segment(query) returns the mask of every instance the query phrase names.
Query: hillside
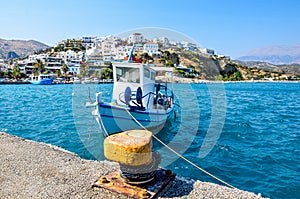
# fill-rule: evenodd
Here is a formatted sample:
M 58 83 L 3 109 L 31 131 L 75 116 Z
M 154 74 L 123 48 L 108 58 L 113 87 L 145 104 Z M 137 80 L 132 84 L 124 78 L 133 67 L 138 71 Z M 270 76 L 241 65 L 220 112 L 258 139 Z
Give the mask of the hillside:
M 194 72 L 199 74 L 202 79 L 213 80 L 237 81 L 242 80 L 255 80 L 267 78 L 282 79 L 286 78 L 281 74 L 294 74 L 299 77 L 300 71 L 300 65 L 296 64 L 288 65 L 276 65 L 264 62 L 245 62 L 241 61 L 231 60 L 225 57 L 212 56 L 200 53 L 177 49 L 170 52 L 172 53 L 176 53 L 180 59 L 180 65 L 192 68 Z
M 194 72 L 194 73 L 200 75 L 202 79 L 203 78 L 211 80 L 216 80 L 224 77 L 228 77 L 231 76 L 238 71 L 234 64 L 232 64 L 228 58 L 218 58 L 217 56 L 213 56 L 205 54 L 198 52 L 194 52 L 177 48 L 178 49 L 165 49 L 168 51 L 172 54 L 174 53 L 178 55 L 180 61 L 179 66 L 184 67 L 192 68 Z M 180 70 L 176 72 L 181 72 Z
M 8 40 L 0 39 L 0 59 L 9 59 L 21 57 L 24 57 L 36 51 L 40 51 L 38 50 L 49 48 L 49 46 L 40 42 L 32 40 L 24 41 L 26 40 Z
M 256 68 L 261 69 L 267 71 L 271 71 L 281 73 L 287 73 L 300 74 L 300 64 L 287 64 L 277 65 L 266 62 L 254 61 L 243 61 L 235 60 L 233 61 L 241 65 L 245 66 L 249 68 Z
M 276 80 L 286 79 L 289 78 L 293 80 L 296 79 L 300 79 L 300 64 L 290 64 L 276 65 L 271 63 L 258 61 L 248 61 L 232 60 L 228 57 L 219 55 L 211 55 L 202 53 L 199 49 L 195 49 L 195 51 L 191 51 L 176 47 L 171 47 L 160 50 L 160 56 L 156 55 L 152 57 L 147 53 L 141 50 L 137 51 L 133 54 L 133 59 L 138 60 L 143 63 L 152 63 L 158 66 L 173 67 L 178 77 L 192 78 L 210 80 L 238 81 L 243 80 L 253 80 L 268 79 L 272 78 Z M 0 59 L 8 59 L 20 57 L 24 57 L 37 51 L 48 48 L 48 52 L 51 56 L 55 56 L 56 52 L 63 51 L 67 49 L 71 49 L 77 52 L 85 49 L 81 42 L 78 42 L 77 46 L 74 46 L 76 40 L 66 40 L 65 47 L 57 46 L 50 49 L 47 45 L 36 41 L 6 40 L 0 39 Z M 297 53 L 292 54 L 290 50 L 290 55 L 296 56 Z M 278 51 L 274 51 L 269 53 L 274 53 Z
M 270 46 L 257 49 L 255 49 L 242 55 L 241 57 L 237 58 L 238 60 L 243 61 L 256 61 L 267 62 L 278 65 L 289 64 L 296 64 L 294 63 L 300 64 L 300 44 L 295 44 L 297 45 L 286 46 L 288 45 L 274 46 Z

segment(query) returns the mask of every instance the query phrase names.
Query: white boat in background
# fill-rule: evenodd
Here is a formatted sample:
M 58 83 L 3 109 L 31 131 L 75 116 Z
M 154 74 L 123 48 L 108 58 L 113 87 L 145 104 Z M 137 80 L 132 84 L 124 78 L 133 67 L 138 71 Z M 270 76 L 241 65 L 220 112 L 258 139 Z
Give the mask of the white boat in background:
M 91 82 L 91 83 L 98 84 L 99 84 L 99 79 L 96 77 L 92 79 Z
M 54 84 L 64 84 L 65 82 L 65 78 L 55 78 L 53 81 Z
M 52 84 L 52 83 L 54 79 L 51 75 L 45 74 L 41 74 L 37 76 L 32 75 L 30 78 L 30 81 L 28 81 L 32 84 L 39 85 L 48 85 Z
M 74 77 L 73 82 L 73 84 L 80 84 L 81 82 L 81 81 L 78 77 Z
M 80 82 L 83 84 L 90 84 L 91 82 L 90 78 L 86 77 Z
M 87 103 L 86 107 L 96 107 L 92 114 L 96 116 L 96 120 L 107 135 L 129 130 L 146 128 L 154 132 L 159 132 L 164 125 L 167 119 L 173 114 L 174 108 L 174 98 L 173 91 L 168 90 L 167 85 L 155 84 L 155 78 L 156 72 L 147 65 L 132 63 L 121 63 L 113 63 L 113 79 L 114 83 L 112 101 L 110 102 L 104 102 L 102 99 L 102 92 L 96 93 L 96 102 L 92 103 L 91 101 Z

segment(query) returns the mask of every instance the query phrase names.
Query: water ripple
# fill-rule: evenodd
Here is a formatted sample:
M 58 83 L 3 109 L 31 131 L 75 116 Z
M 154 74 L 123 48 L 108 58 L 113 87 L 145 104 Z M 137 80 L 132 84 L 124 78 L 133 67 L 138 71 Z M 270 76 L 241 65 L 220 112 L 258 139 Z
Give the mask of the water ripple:
M 229 183 L 239 188 L 258 193 L 271 198 L 299 198 L 300 190 L 299 172 L 300 168 L 300 84 L 292 83 L 238 83 L 234 84 L 225 84 L 225 94 L 215 95 L 219 93 L 218 85 L 212 85 L 209 90 L 206 84 L 191 85 L 199 105 L 200 122 L 192 119 L 183 122 L 180 118 L 167 123 L 159 136 L 164 142 L 171 143 L 178 148 L 185 148 L 188 142 L 188 148 L 184 155 L 200 166 Z M 78 105 L 82 115 L 74 115 L 72 104 L 72 99 L 77 96 L 73 89 L 75 85 L 60 85 L 46 86 L 24 85 L 0 85 L 1 96 L 0 101 L 0 130 L 12 134 L 29 139 L 57 145 L 76 153 L 85 159 L 103 159 L 102 137 L 97 126 L 90 113 L 84 106 L 89 85 L 80 85 L 82 101 Z M 207 156 L 200 158 L 199 151 L 209 128 L 213 131 L 223 124 L 215 120 L 211 125 L 212 117 L 212 103 L 223 98 L 226 98 L 226 119 L 221 135 L 216 144 L 209 142 L 212 150 Z M 178 159 L 168 166 L 179 175 L 211 182 L 217 182 L 180 159 Z M 112 85 L 97 85 L 93 91 L 103 91 L 103 98 L 110 101 Z M 196 136 L 191 136 L 191 125 L 199 123 Z M 182 96 L 186 92 L 183 85 L 177 84 L 175 87 Z M 191 98 L 186 97 L 185 101 L 180 101 L 180 104 L 188 104 L 193 102 Z M 175 155 L 169 152 L 162 154 L 163 160 Z M 196 114 L 192 106 L 186 106 L 188 110 L 184 111 Z M 157 150 L 163 147 L 158 143 L 154 142 L 154 149 Z M 178 128 L 181 124 L 185 128 Z M 93 93 L 90 97 L 95 98 Z M 178 139 L 174 140 L 175 135 Z

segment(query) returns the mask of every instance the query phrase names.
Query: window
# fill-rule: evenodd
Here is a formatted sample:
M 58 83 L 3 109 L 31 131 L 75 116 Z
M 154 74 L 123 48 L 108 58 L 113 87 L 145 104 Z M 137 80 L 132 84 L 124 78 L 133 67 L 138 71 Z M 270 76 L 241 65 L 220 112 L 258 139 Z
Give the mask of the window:
M 151 80 L 155 80 L 155 75 L 156 77 L 155 73 L 156 72 L 151 72 Z
M 117 67 L 116 71 L 117 77 L 117 81 L 120 82 L 127 82 L 136 83 L 140 83 L 140 73 L 139 69 L 135 68 L 119 67 Z
M 144 69 L 144 75 L 145 77 L 150 78 L 150 71 L 148 69 Z

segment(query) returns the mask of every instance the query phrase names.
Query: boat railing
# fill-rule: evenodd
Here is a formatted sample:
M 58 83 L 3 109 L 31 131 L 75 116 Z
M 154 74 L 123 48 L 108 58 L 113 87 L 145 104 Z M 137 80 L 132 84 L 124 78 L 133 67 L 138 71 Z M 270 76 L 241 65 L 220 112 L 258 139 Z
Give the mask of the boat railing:
M 153 104 L 156 108 L 159 105 L 163 106 L 166 109 L 168 109 L 174 101 L 174 96 L 172 91 L 170 91 L 171 93 L 171 95 L 167 95 L 167 93 L 157 92 L 158 93 L 152 92 L 150 92 L 142 96 L 141 99 L 148 97 L 147 102 L 146 109 L 147 109 L 151 108 L 149 106 L 151 97 L 153 97 Z M 138 106 L 137 102 L 136 91 L 132 91 L 130 97 L 129 102 L 126 102 L 125 97 L 125 92 L 121 92 L 119 95 L 119 99 L 123 104 L 128 106 L 132 108 L 133 106 L 130 105 L 130 102 Z

